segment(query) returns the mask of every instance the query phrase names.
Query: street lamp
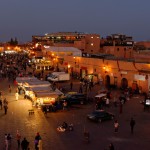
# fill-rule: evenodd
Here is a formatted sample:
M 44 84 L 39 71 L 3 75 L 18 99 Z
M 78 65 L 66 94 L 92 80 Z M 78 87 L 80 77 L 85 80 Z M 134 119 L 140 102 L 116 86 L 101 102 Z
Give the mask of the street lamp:
M 71 67 L 69 63 L 67 67 L 68 67 L 68 72 L 69 74 L 70 67 Z
M 73 57 L 74 61 L 75 59 L 74 64 L 74 71 L 76 74 L 76 57 Z

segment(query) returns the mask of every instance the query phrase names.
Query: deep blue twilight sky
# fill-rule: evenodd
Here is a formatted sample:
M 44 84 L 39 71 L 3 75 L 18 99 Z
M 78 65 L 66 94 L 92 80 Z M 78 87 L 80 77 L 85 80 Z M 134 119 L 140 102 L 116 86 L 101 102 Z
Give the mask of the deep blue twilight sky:
M 31 41 L 32 35 L 43 35 L 46 33 L 57 32 L 76 31 L 90 33 L 98 33 L 101 37 L 105 37 L 108 35 L 116 33 L 120 33 L 132 36 L 135 41 L 146 40 L 150 40 L 150 4 L 150 0 L 0 0 L 0 42 L 8 41 L 11 37 L 13 38 L 17 37 L 17 39 L 21 42 Z

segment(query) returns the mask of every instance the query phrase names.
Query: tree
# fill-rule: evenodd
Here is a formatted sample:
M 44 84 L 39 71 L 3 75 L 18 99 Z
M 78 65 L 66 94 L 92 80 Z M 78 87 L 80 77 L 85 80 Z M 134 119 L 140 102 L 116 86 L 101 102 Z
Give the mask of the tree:
M 14 44 L 17 45 L 18 45 L 18 41 L 16 37 L 15 38 Z
M 15 40 L 14 41 L 12 37 L 11 39 L 8 43 L 13 46 L 14 46 L 18 45 L 18 41 L 16 37 L 15 36 Z

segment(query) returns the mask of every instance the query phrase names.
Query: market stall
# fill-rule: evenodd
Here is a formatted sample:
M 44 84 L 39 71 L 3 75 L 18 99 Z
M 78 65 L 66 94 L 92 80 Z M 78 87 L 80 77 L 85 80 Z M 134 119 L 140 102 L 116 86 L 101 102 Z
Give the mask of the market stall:
M 56 93 L 49 93 L 43 92 L 45 93 L 41 92 L 43 93 L 39 92 L 36 92 L 34 102 L 33 100 L 33 105 L 37 106 L 37 107 L 42 109 L 42 111 L 45 106 L 48 112 L 49 111 L 53 111 L 55 108 L 55 104 L 57 100 L 58 96 Z

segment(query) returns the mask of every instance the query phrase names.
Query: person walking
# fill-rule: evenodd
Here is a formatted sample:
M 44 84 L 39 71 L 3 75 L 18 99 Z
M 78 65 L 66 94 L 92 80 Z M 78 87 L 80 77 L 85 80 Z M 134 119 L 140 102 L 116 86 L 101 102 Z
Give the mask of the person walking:
M 6 103 L 4 106 L 4 113 L 7 114 L 8 107 Z
M 9 83 L 9 93 L 11 93 L 11 87 Z
M 8 103 L 7 99 L 5 98 L 4 97 L 3 104 L 5 105 L 9 104 Z
M 29 142 L 25 139 L 27 138 L 24 138 L 21 143 L 22 150 L 27 150 L 29 145 Z
M 7 134 L 5 134 L 5 149 L 8 150 L 8 143 Z
M 19 96 L 18 92 L 15 93 L 16 100 L 18 100 Z
M 18 147 L 19 149 L 20 145 L 21 136 L 18 130 L 17 131 L 16 136 Z
M 135 121 L 133 118 L 131 118 L 130 123 L 131 130 L 131 134 L 133 134 L 134 131 Z
M 117 133 L 118 132 L 119 124 L 117 120 L 115 120 L 114 125 L 114 132 Z
M 80 81 L 79 92 L 80 93 L 84 92 L 83 91 L 82 87 L 82 83 Z
M 38 146 L 39 150 L 42 150 L 43 149 L 42 144 L 42 140 L 40 138 Z
M 110 104 L 109 98 L 106 98 L 106 107 L 110 108 L 109 107 L 109 103 Z
M 39 150 L 39 145 L 38 147 L 39 143 L 39 140 L 41 140 L 41 136 L 40 136 L 39 132 L 38 132 L 35 137 L 35 142 L 34 140 L 35 144 L 35 150 Z
M 7 136 L 8 143 L 8 147 L 11 147 L 11 143 L 12 135 L 9 133 Z
M 68 105 L 66 100 L 64 100 L 63 105 L 63 110 L 67 110 Z
M 43 111 L 45 115 L 46 117 L 47 115 L 47 107 L 45 106 L 43 106 Z

